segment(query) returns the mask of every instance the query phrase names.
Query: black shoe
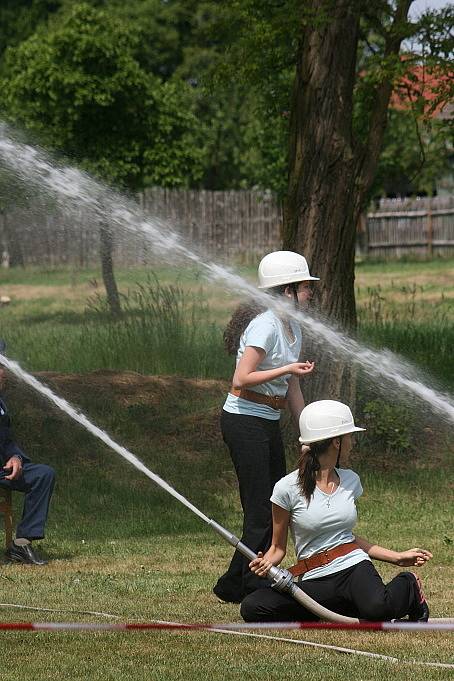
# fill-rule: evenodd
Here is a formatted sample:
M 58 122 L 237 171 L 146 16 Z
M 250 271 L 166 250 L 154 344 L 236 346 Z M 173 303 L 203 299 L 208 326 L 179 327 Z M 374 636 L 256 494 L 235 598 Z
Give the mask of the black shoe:
M 420 579 L 414 572 L 409 573 L 413 579 L 415 594 L 415 603 L 408 615 L 408 620 L 414 622 L 427 622 L 429 618 L 429 609 L 422 587 Z
M 31 544 L 23 545 L 17 545 L 13 542 L 6 551 L 5 555 L 7 560 L 14 562 L 17 562 L 25 564 L 42 565 L 46 565 L 47 561 L 45 560 L 33 549 Z
M 235 594 L 232 592 L 223 591 L 217 584 L 213 589 L 213 592 L 217 598 L 219 602 L 224 603 L 233 603 L 238 604 L 242 602 L 242 598 L 239 594 Z

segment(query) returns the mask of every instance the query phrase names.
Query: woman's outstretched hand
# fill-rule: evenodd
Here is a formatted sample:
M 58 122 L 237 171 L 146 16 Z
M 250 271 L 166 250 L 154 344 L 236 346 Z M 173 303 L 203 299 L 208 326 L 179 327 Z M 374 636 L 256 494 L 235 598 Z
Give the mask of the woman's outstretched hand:
M 273 565 L 270 561 L 263 558 L 263 553 L 259 551 L 256 558 L 249 563 L 249 567 L 253 573 L 260 577 L 266 577 L 266 576 Z
M 400 566 L 406 567 L 415 566 L 422 566 L 433 557 L 432 552 L 422 549 L 418 548 L 414 548 L 400 553 L 396 564 Z
M 308 374 L 313 371 L 315 366 L 315 362 L 306 361 L 304 362 L 296 362 L 288 365 L 288 373 L 299 376 L 303 376 Z

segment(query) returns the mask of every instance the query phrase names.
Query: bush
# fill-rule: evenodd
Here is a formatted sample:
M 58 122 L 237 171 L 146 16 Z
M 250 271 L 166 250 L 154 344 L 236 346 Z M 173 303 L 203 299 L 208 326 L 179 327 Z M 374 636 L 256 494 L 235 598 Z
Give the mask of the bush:
M 411 410 L 404 406 L 389 403 L 379 399 L 375 399 L 365 403 L 363 408 L 364 418 L 366 427 L 365 440 L 368 446 L 374 449 L 378 447 L 386 452 L 386 454 L 403 454 L 408 452 L 413 449 L 412 442 L 413 436 L 412 432 L 415 426 L 414 419 Z

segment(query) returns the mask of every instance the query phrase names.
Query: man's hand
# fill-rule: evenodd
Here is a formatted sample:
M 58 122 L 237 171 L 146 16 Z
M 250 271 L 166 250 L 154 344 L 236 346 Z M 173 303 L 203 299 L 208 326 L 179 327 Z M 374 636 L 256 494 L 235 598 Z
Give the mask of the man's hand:
M 10 468 L 12 469 L 10 474 L 3 479 L 7 480 L 14 480 L 20 477 L 22 473 L 22 461 L 19 457 L 13 456 L 5 463 L 4 468 Z

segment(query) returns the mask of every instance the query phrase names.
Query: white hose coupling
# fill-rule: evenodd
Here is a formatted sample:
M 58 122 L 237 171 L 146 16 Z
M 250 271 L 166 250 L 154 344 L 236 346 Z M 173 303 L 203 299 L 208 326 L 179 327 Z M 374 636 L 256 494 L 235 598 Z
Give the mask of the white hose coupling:
M 291 592 L 293 588 L 294 584 L 293 580 L 293 576 L 288 570 L 281 568 L 273 566 L 269 571 L 267 575 L 268 579 L 272 580 L 272 588 L 276 588 L 278 591 L 285 592 Z

